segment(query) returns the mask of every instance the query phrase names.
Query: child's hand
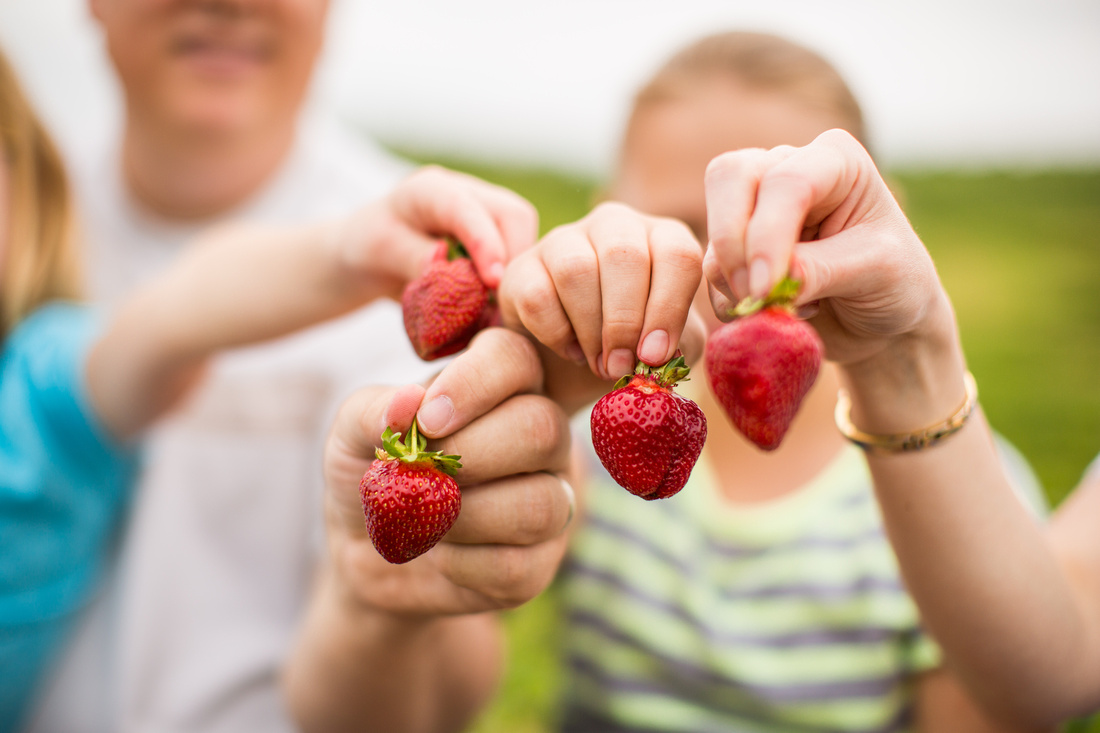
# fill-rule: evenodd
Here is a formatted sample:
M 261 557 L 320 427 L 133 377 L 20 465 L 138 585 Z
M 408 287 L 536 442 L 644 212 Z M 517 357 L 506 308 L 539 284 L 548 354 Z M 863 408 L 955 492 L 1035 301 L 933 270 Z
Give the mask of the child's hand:
M 901 340 L 896 337 L 951 328 L 951 313 L 930 256 L 904 216 L 867 152 L 846 132 L 833 129 L 803 148 L 752 149 L 726 153 L 711 161 L 706 176 L 709 246 L 703 267 L 717 294 L 711 296 L 720 318 L 729 313 L 730 304 L 746 296 L 763 297 L 786 272 L 802 283 L 796 304 L 805 307 L 826 344 L 828 358 L 851 365 Z
M 364 209 L 345 223 L 334 240 L 343 261 L 359 273 L 362 280 L 386 297 L 399 298 L 404 286 L 424 271 L 440 239 L 452 235 L 466 247 L 483 282 L 492 290 L 498 287 L 506 264 L 519 253 L 535 244 L 538 230 L 537 212 L 530 203 L 514 192 L 468 175 L 435 166 L 427 166 L 415 172 L 402 182 L 384 199 Z
M 672 219 L 645 216 L 619 203 L 602 204 L 580 221 L 554 229 L 534 248 L 523 253 L 509 264 L 498 294 L 505 326 L 524 329 L 560 357 L 587 366 L 602 379 L 615 379 L 634 370 L 636 357 L 654 366 L 668 361 L 677 350 L 701 276 L 702 249 L 686 225 Z

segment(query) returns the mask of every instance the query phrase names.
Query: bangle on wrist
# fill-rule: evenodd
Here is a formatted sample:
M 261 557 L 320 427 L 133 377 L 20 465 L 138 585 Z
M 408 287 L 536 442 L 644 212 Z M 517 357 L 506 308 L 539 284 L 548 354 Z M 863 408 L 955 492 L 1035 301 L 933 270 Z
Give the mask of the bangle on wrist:
M 835 416 L 837 427 L 843 436 L 869 453 L 882 454 L 889 454 L 919 451 L 937 444 L 959 431 L 969 419 L 977 402 L 978 396 L 976 382 L 968 370 L 964 375 L 966 397 L 962 405 L 946 420 L 909 433 L 889 434 L 872 434 L 861 431 L 852 424 L 850 415 L 851 405 L 850 398 L 846 390 L 839 390 Z

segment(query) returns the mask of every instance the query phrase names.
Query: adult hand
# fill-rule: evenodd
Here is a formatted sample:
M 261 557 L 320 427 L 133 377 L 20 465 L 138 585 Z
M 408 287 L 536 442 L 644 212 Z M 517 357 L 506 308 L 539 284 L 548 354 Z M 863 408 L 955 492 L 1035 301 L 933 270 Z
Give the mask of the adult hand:
M 296 646 L 287 663 L 283 684 L 288 706 L 303 731 L 343 730 L 427 733 L 462 730 L 497 688 L 502 658 L 501 633 L 492 610 L 516 606 L 534 597 L 550 583 L 565 552 L 567 526 L 573 515 L 573 492 L 564 479 L 571 463 L 567 418 L 557 405 L 539 394 L 543 376 L 537 351 L 526 337 L 503 329 L 485 329 L 427 388 L 363 389 L 343 404 L 324 451 L 325 507 L 329 552 Z M 451 531 L 430 551 L 402 565 L 390 564 L 375 551 L 366 531 L 358 486 L 387 426 L 404 432 L 417 412 L 423 434 L 435 439 L 429 447 L 460 455 L 463 465 L 456 477 L 463 493 L 462 509 Z
M 828 358 L 846 365 L 861 361 L 905 337 L 935 332 L 953 337 L 953 314 L 929 256 L 866 151 L 849 133 L 832 129 L 803 148 L 750 149 L 723 154 L 710 163 L 706 175 L 709 246 L 703 269 L 717 293 L 712 299 L 719 318 L 728 315 L 730 303 L 747 296 L 762 297 L 787 273 L 803 283 L 798 298 L 826 343 Z
M 536 242 L 538 231 L 538 217 L 534 206 L 514 192 L 465 174 L 435 166 L 426 166 L 411 174 L 385 198 L 367 207 L 339 226 L 333 241 L 341 256 L 353 272 L 358 272 L 367 286 L 392 298 L 399 298 L 405 284 L 422 273 L 432 256 L 440 238 L 450 235 L 461 241 L 469 253 L 479 275 L 490 289 L 498 288 L 506 263 Z
M 564 481 L 569 468 L 570 440 L 565 414 L 540 393 L 543 376 L 536 350 L 526 338 L 503 329 L 488 329 L 477 336 L 466 351 L 449 363 L 427 389 L 418 386 L 399 389 L 365 389 L 348 400 L 338 415 L 325 450 L 326 518 L 334 577 L 365 608 L 403 616 L 465 614 L 520 605 L 548 586 L 564 553 L 566 538 L 563 532 L 572 514 L 572 491 Z M 462 509 L 452 530 L 431 551 L 403 565 L 392 565 L 379 556 L 367 536 L 358 487 L 386 426 L 404 433 L 418 410 L 422 433 L 436 440 L 428 448 L 460 455 L 463 466 L 455 477 L 462 490 Z

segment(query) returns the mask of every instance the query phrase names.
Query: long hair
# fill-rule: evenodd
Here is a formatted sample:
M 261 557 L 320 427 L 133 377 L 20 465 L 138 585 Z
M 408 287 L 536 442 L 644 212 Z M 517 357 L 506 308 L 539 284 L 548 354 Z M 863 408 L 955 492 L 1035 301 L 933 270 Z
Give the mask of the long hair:
M 0 342 L 25 317 L 39 305 L 54 299 L 75 299 L 79 295 L 81 274 L 76 249 L 73 205 L 65 169 L 59 152 L 32 108 L 7 59 L 0 52 L 0 144 L 7 181 L 7 218 L 0 222 L 8 230 L 0 235 Z

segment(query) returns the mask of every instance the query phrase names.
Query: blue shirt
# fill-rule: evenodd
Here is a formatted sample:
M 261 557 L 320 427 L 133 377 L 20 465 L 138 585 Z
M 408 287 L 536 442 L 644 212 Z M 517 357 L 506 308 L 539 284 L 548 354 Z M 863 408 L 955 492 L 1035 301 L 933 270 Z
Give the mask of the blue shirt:
M 90 598 L 110 558 L 114 535 L 121 523 L 137 467 L 136 451 L 112 441 L 97 421 L 88 401 L 84 377 L 86 358 L 99 329 L 92 310 L 69 304 L 52 304 L 39 309 L 15 328 L 0 349 L 0 733 L 17 730 L 81 608 Z

